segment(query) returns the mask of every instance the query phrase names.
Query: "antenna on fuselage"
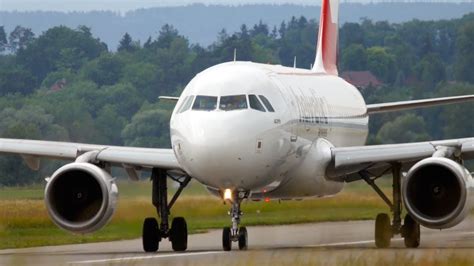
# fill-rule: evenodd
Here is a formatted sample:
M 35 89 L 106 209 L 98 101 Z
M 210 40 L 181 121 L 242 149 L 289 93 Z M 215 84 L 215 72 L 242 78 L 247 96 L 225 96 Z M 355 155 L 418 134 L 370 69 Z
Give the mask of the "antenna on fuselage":
M 238 49 L 234 48 L 234 57 L 233 61 L 236 62 L 237 54 L 237 50 Z
M 296 68 L 297 57 L 295 55 L 294 57 L 294 61 L 293 68 Z

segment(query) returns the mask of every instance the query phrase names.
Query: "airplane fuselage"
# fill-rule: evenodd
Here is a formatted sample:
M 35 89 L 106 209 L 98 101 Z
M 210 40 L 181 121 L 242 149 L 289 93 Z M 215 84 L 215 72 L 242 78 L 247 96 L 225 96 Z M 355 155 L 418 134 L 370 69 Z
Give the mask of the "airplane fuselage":
M 222 191 L 226 189 L 250 192 L 252 198 L 295 198 L 331 195 L 341 191 L 343 183 L 329 181 L 325 175 L 327 166 L 331 158 L 330 147 L 364 145 L 368 134 L 368 118 L 364 99 L 356 88 L 339 77 L 315 72 L 310 70 L 245 62 L 229 62 L 212 67 L 200 73 L 187 85 L 178 101 L 170 122 L 172 146 L 178 160 L 186 172 L 213 191 Z

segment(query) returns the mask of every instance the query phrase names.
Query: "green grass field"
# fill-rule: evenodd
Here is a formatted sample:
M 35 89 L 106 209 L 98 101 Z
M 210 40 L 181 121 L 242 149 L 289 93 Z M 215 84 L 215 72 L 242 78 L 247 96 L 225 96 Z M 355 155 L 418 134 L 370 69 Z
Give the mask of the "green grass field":
M 7 188 L 0 189 L 0 249 L 72 243 L 81 243 L 136 238 L 140 237 L 143 218 L 150 216 L 155 216 L 156 212 L 151 203 L 151 184 L 147 181 L 134 183 L 124 181 L 119 183 L 120 198 L 117 210 L 111 222 L 103 229 L 91 235 L 76 235 L 60 230 L 50 221 L 43 203 L 43 186 Z M 268 225 L 327 221 L 372 219 L 380 212 L 388 212 L 388 209 L 375 193 L 362 181 L 347 185 L 343 192 L 333 197 L 318 199 L 310 199 L 299 201 L 243 202 L 242 207 L 244 214 L 242 221 L 244 225 Z M 227 212 L 230 206 L 224 205 L 221 199 L 210 196 L 202 186 L 193 182 L 185 191 L 172 209 L 172 215 L 184 216 L 187 220 L 190 233 L 202 231 L 213 228 L 220 228 L 231 223 Z M 385 190 L 390 191 L 390 180 L 382 180 L 381 185 Z

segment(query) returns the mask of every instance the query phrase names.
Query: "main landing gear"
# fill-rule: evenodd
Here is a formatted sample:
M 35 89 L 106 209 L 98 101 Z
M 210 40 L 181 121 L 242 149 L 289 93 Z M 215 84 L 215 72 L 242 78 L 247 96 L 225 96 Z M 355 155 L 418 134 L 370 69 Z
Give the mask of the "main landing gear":
M 174 179 L 180 184 L 179 188 L 169 203 L 168 204 L 167 183 L 167 174 L 166 170 L 154 168 L 152 171 L 152 201 L 161 220 L 160 225 L 155 217 L 149 217 L 144 220 L 142 235 L 143 249 L 147 252 L 156 252 L 159 248 L 159 244 L 163 238 L 167 238 L 171 241 L 173 250 L 176 251 L 185 251 L 187 248 L 187 240 L 188 236 L 186 220 L 182 217 L 176 217 L 172 220 L 171 227 L 169 225 L 169 220 L 170 210 L 184 188 L 190 182 L 190 177 L 187 176 L 182 179 Z
M 393 164 L 389 170 L 392 169 L 393 185 L 393 204 L 380 188 L 374 182 L 379 176 L 371 179 L 367 172 L 362 171 L 360 174 L 364 180 L 368 183 L 390 208 L 393 215 L 393 219 L 391 222 L 389 215 L 385 213 L 381 213 L 377 215 L 375 223 L 375 243 L 377 248 L 388 248 L 394 235 L 400 234 L 404 239 L 405 246 L 409 248 L 417 248 L 420 244 L 420 225 L 408 214 L 405 216 L 403 224 L 401 218 L 402 214 L 401 185 L 401 175 L 400 177 L 401 168 L 401 164 Z
M 236 195 L 229 197 L 231 198 L 223 197 L 232 204 L 229 214 L 231 216 L 232 222 L 231 227 L 224 227 L 222 237 L 222 243 L 224 251 L 230 251 L 232 248 L 232 242 L 238 242 L 238 246 L 240 250 L 246 250 L 248 246 L 248 235 L 246 227 L 239 227 L 240 222 L 240 218 L 243 214 L 240 208 L 241 201 L 248 195 L 244 192 L 240 192 Z M 231 193 L 230 191 L 225 193 Z

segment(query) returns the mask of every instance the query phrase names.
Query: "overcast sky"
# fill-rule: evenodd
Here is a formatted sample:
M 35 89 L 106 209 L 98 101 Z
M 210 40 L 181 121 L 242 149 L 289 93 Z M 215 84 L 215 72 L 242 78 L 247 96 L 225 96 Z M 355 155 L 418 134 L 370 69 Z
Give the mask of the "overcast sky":
M 47 10 L 62 11 L 79 11 L 102 10 L 110 10 L 124 12 L 141 8 L 147 8 L 152 7 L 185 5 L 197 2 L 207 4 L 216 4 L 233 5 L 255 3 L 267 3 L 279 4 L 290 3 L 295 4 L 318 5 L 320 4 L 320 0 L 231 0 L 148 0 L 0 0 L 0 11 L 11 11 L 15 10 L 24 11 Z M 360 2 L 365 3 L 376 2 L 380 2 L 385 0 L 341 0 L 341 2 Z M 474 0 L 434 0 L 432 1 L 459 2 L 470 2 L 474 3 Z M 430 1 L 428 0 L 417 0 L 420 1 Z

